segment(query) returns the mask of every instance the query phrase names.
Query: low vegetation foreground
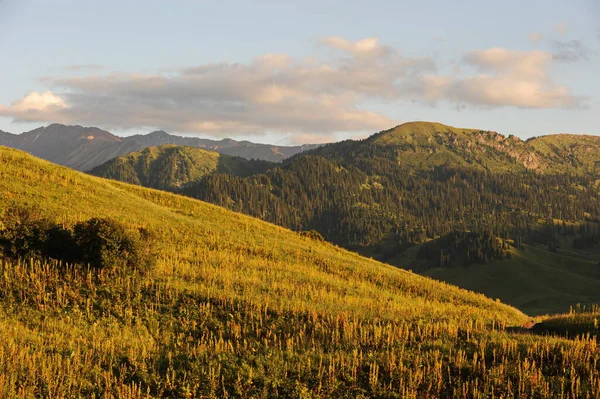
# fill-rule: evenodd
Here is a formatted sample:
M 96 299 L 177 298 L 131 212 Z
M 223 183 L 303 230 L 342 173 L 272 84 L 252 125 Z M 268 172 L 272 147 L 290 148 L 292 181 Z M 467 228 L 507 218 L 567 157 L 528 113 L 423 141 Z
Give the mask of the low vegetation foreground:
M 189 198 L 93 177 L 42 161 L 15 150 L 0 147 L 0 201 L 3 256 L 0 269 L 0 397 L 90 397 L 137 398 L 168 397 L 292 397 L 303 398 L 332 397 L 431 398 L 444 397 L 597 397 L 600 393 L 597 365 L 600 358 L 595 338 L 590 335 L 565 336 L 535 335 L 513 330 L 531 319 L 516 309 L 491 299 L 362 257 L 319 240 L 317 235 L 298 233 Z M 67 260 L 47 250 L 50 239 L 71 245 L 71 255 Z M 598 327 L 592 313 L 586 314 L 588 326 Z

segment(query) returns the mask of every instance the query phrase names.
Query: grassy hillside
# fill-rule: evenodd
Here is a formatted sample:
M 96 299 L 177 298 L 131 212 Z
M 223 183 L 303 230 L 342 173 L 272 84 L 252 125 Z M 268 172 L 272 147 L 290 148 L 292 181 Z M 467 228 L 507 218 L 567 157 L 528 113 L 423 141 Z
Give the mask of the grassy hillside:
M 248 160 L 238 157 L 234 157 L 193 147 L 170 145 L 163 145 L 155 147 L 149 147 L 142 150 L 118 157 L 92 169 L 89 173 L 98 176 L 153 188 L 167 190 L 174 190 L 197 182 L 206 175 L 217 173 L 225 173 L 236 176 L 245 176 L 262 172 L 275 164 L 266 161 Z
M 309 153 L 354 164 L 363 157 L 386 153 L 397 161 L 398 165 L 410 167 L 416 170 L 430 170 L 436 167 L 463 167 L 494 172 L 516 172 L 535 171 L 539 173 L 568 173 L 581 174 L 597 171 L 600 151 L 600 140 L 597 136 L 577 135 L 550 135 L 524 141 L 515 136 L 505 136 L 497 132 L 474 129 L 458 128 L 434 122 L 409 122 L 373 135 L 365 140 L 357 142 L 349 141 L 331 144 L 309 151 Z
M 529 319 L 524 314 L 500 302 L 388 266 L 269 224 L 192 199 L 89 176 L 39 160 L 18 151 L 0 148 L 0 210 L 11 204 L 37 206 L 47 216 L 68 225 L 92 217 L 111 217 L 131 226 L 145 227 L 156 240 L 157 265 L 147 274 L 100 270 L 45 261 L 0 260 L 0 397 L 107 397 L 111 398 L 192 397 L 348 397 L 415 398 L 462 397 L 593 397 L 600 394 L 596 365 L 600 359 L 594 339 L 569 340 L 503 332 L 505 326 L 520 325 Z
M 349 141 L 331 144 L 308 152 L 310 153 L 354 164 L 360 159 L 371 155 L 391 157 L 401 166 L 427 171 L 439 166 L 454 167 L 464 167 L 495 172 L 522 172 L 528 170 L 545 171 L 546 161 L 523 141 L 514 136 L 507 137 L 495 132 L 473 129 L 457 128 L 439 123 L 429 122 L 409 122 L 375 134 L 360 142 Z
M 528 140 L 527 144 L 533 148 L 539 153 L 549 160 L 550 169 L 556 172 L 564 172 L 564 168 L 589 173 L 600 173 L 600 136 L 587 135 L 559 134 L 539 137 Z
M 493 298 L 497 298 L 522 310 L 531 315 L 536 315 L 568 311 L 570 307 L 578 303 L 588 306 L 600 302 L 600 256 L 587 251 L 561 250 L 557 253 L 550 252 L 545 248 L 525 245 L 523 250 L 510 248 L 511 259 L 496 260 L 487 264 L 475 264 L 467 267 L 461 266 L 426 269 L 422 274 L 468 289 L 475 290 Z

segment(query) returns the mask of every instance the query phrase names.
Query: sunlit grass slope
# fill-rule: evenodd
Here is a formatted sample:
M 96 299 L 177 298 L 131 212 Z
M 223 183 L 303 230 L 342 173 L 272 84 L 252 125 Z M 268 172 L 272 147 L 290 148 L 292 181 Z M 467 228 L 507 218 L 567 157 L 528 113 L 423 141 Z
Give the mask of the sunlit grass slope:
M 471 293 L 375 262 L 324 243 L 308 240 L 288 230 L 199 201 L 158 191 L 92 177 L 33 158 L 18 151 L 2 148 L 0 163 L 0 190 L 6 194 L 1 201 L 5 204 L 12 202 L 38 205 L 50 216 L 66 224 L 92 217 L 111 217 L 135 225 L 147 227 L 158 234 L 161 258 L 156 269 L 156 277 L 167 279 L 171 284 L 204 292 L 270 302 L 278 309 L 300 308 L 320 311 L 349 312 L 387 319 L 395 319 L 399 317 L 461 319 L 471 316 L 490 320 L 519 321 L 520 314 L 514 309 Z M 324 289 L 303 291 L 300 287 L 314 285 Z M 494 311 L 486 316 L 481 309 Z
M 528 144 L 545 157 L 550 160 L 549 166 L 557 173 L 564 173 L 567 165 L 571 169 L 577 172 L 591 173 L 600 173 L 600 137 L 591 135 L 556 134 L 533 138 L 527 141 Z
M 600 382 L 597 371 L 600 356 L 593 340 L 571 340 L 507 334 L 501 330 L 507 325 L 520 325 L 528 318 L 512 307 L 463 290 L 388 266 L 257 220 L 184 197 L 89 176 L 39 160 L 18 151 L 0 148 L 0 210 L 10 203 L 40 207 L 47 216 L 68 225 L 92 217 L 112 217 L 130 225 L 148 228 L 156 238 L 157 266 L 147 275 L 97 271 L 45 262 L 0 262 L 0 397 L 102 397 L 125 398 L 170 397 L 299 397 L 393 397 L 398 398 L 481 397 L 593 397 L 600 394 Z
M 524 141 L 513 135 L 507 137 L 496 132 L 478 129 L 459 128 L 434 122 L 417 121 L 406 123 L 373 135 L 359 142 L 348 141 L 327 145 L 310 151 L 310 153 L 340 160 L 353 164 L 363 156 L 389 156 L 393 154 L 400 166 L 406 166 L 418 170 L 429 170 L 439 166 L 469 168 L 493 172 L 524 172 L 530 169 L 540 173 L 566 173 L 581 174 L 600 171 L 598 155 L 600 148 L 600 140 L 597 136 L 583 135 L 549 135 Z
M 367 139 L 377 146 L 392 146 L 397 148 L 399 164 L 425 170 L 438 166 L 466 167 L 495 172 L 522 172 L 528 167 L 539 167 L 538 163 L 531 165 L 528 160 L 528 149 L 523 141 L 514 137 L 507 138 L 495 132 L 472 129 L 458 128 L 434 122 L 409 122 L 379 133 Z

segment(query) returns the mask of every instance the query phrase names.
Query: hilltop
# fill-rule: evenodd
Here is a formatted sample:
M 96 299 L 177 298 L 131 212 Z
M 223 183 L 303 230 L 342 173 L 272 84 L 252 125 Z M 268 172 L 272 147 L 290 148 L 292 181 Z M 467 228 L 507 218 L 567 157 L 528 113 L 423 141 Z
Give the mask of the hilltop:
M 263 172 L 276 164 L 267 161 L 249 160 L 239 157 L 234 157 L 214 152 L 192 147 L 165 144 L 160 146 L 148 148 L 112 159 L 103 164 L 92 169 L 89 173 L 94 175 L 152 188 L 168 190 L 175 190 L 198 182 L 202 177 L 216 173 L 225 173 L 235 176 L 248 176 L 252 174 Z
M 470 168 L 492 172 L 519 172 L 534 171 L 538 173 L 575 173 L 579 174 L 595 172 L 594 158 L 600 153 L 600 137 L 583 135 L 550 135 L 524 141 L 515 136 L 505 136 L 496 132 L 483 130 L 458 128 L 434 122 L 409 122 L 375 134 L 362 141 L 351 141 L 329 144 L 305 153 L 348 162 L 371 155 L 385 156 L 396 160 L 399 166 L 410 167 L 421 170 L 429 170 L 441 166 Z
M 288 147 L 254 143 L 246 141 L 236 141 L 231 139 L 213 140 L 194 137 L 182 137 L 169 134 L 163 131 L 157 131 L 144 135 L 136 135 L 125 137 L 119 137 L 109 132 L 95 127 L 69 126 L 58 124 L 52 124 L 46 127 L 42 127 L 17 135 L 0 131 L 0 145 L 20 149 L 28 152 L 33 155 L 61 165 L 84 171 L 100 165 L 113 158 L 148 147 L 170 144 L 200 148 L 247 159 L 257 159 L 278 162 L 299 152 L 316 147 L 315 145 L 292 146 Z

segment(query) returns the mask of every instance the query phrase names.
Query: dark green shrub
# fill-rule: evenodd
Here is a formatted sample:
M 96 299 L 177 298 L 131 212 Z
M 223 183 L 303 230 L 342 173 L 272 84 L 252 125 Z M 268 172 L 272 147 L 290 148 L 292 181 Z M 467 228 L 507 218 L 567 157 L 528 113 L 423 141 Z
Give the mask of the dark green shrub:
M 9 206 L 4 212 L 0 226 L 0 245 L 4 256 L 12 258 L 43 257 L 49 229 L 55 225 L 47 219 L 42 218 L 36 209 L 29 207 Z
M 0 214 L 0 255 L 10 258 L 51 258 L 69 263 L 88 264 L 96 268 L 122 268 L 145 271 L 152 266 L 153 260 L 148 243 L 151 241 L 151 233 L 145 229 L 129 229 L 123 224 L 117 221 L 109 219 L 96 218 L 77 223 L 72 230 L 41 217 L 39 212 L 35 208 L 16 206 L 10 206 Z
M 79 261 L 78 257 L 79 251 L 74 240 L 72 231 L 64 226 L 58 225 L 53 225 L 47 230 L 44 248 L 44 256 L 70 263 L 74 263 Z
M 123 224 L 115 220 L 100 218 L 93 218 L 75 225 L 73 231 L 73 237 L 76 248 L 76 256 L 79 261 L 97 268 L 117 268 L 124 267 L 144 271 L 151 266 L 151 258 L 149 249 L 142 240 L 140 231 L 129 229 Z

